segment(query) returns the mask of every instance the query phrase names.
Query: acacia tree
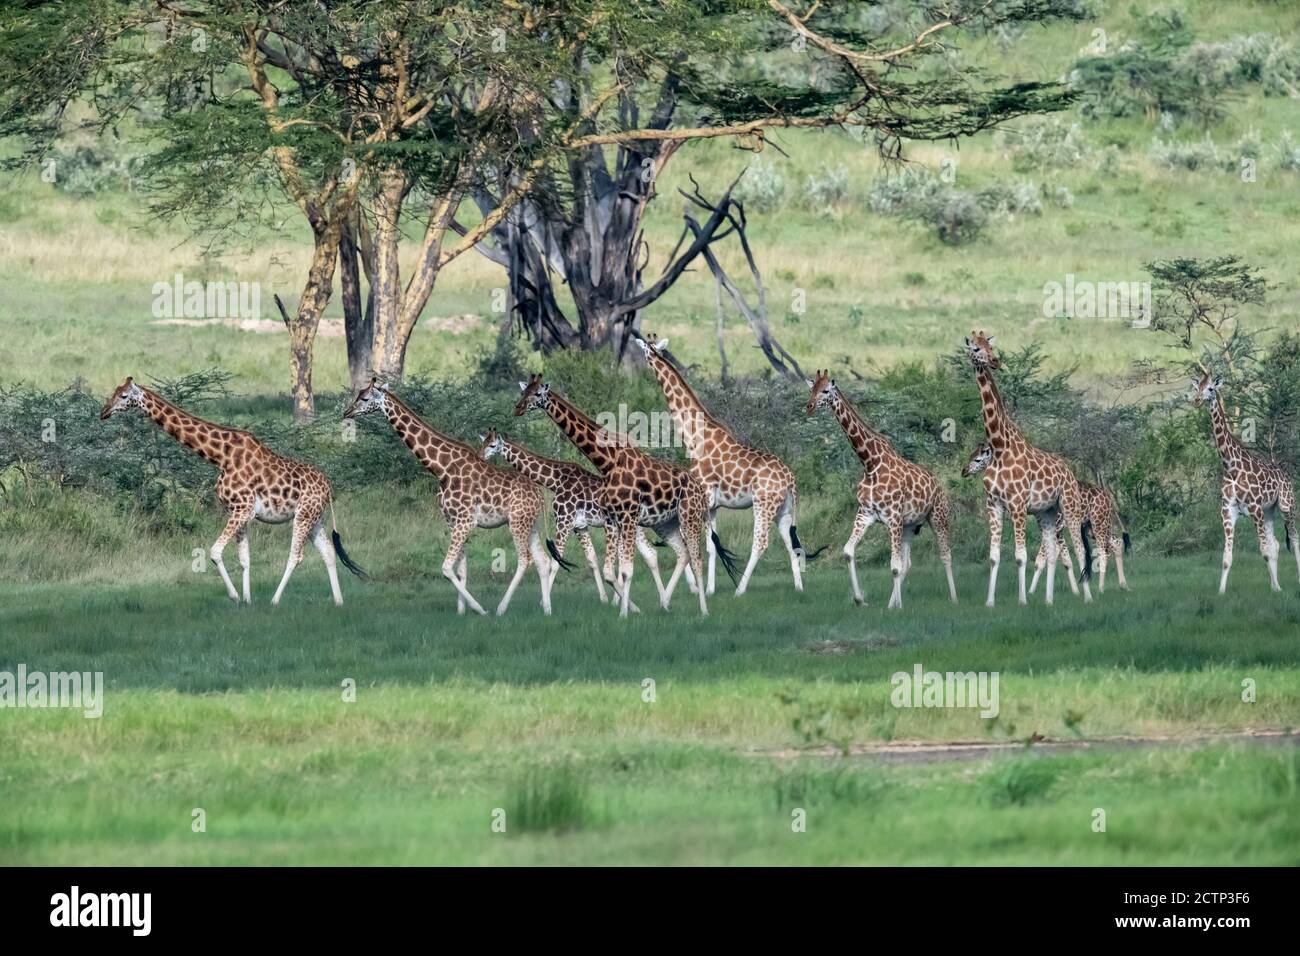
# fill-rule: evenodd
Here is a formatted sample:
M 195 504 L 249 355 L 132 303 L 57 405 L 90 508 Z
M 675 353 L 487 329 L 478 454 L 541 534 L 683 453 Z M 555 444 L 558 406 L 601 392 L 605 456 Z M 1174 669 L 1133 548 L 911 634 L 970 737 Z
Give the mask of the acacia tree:
M 507 269 L 511 312 L 517 328 L 537 349 L 614 347 L 620 354 L 643 309 L 665 293 L 695 257 L 704 257 L 719 283 L 746 316 L 774 367 L 788 375 L 793 371 L 753 310 L 707 250 L 716 241 L 734 233 L 744 240 L 743 211 L 726 192 L 718 203 L 706 202 L 697 189 L 689 203 L 725 213 L 695 222 L 688 204 L 683 240 L 654 283 L 643 276 L 649 256 L 641 226 L 659 176 L 673 156 L 691 140 L 729 137 L 745 149 L 761 150 L 771 129 L 839 126 L 860 128 L 886 156 L 897 157 L 904 140 L 937 140 L 970 135 L 1021 115 L 1058 109 L 1070 102 L 1071 93 L 1052 84 L 1011 84 L 952 64 L 952 52 L 962 36 L 1058 17 L 1082 18 L 1087 12 L 1078 0 L 965 0 L 897 6 L 896 16 L 872 4 L 812 2 L 803 13 L 778 0 L 748 3 L 710 3 L 692 7 L 693 22 L 677 30 L 679 42 L 665 46 L 655 32 L 581 34 L 564 48 L 569 58 L 565 82 L 553 84 L 541 106 L 572 111 L 591 102 L 607 76 L 618 77 L 617 93 L 581 123 L 582 132 L 544 172 L 526 198 L 503 217 L 479 251 Z M 493 209 L 518 172 L 494 158 L 483 184 L 471 193 L 481 212 Z M 762 286 L 746 245 L 746 253 L 762 304 Z M 572 315 L 565 311 L 561 286 L 573 300 Z

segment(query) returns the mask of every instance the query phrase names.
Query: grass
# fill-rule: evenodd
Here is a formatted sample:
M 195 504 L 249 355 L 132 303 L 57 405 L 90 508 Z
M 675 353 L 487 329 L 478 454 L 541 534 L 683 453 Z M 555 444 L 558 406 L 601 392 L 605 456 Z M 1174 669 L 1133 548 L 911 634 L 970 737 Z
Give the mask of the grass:
M 1088 608 L 1066 593 L 1053 608 L 1016 606 L 1005 576 L 1002 605 L 989 611 L 978 602 L 983 568 L 959 568 L 964 605 L 948 606 L 939 573 L 917 563 L 901 614 L 882 608 L 887 576 L 878 564 L 866 572 L 871 607 L 853 609 L 842 564 L 816 562 L 799 597 L 771 558 L 744 599 L 718 593 L 705 626 L 680 594 L 675 607 L 619 622 L 577 575 L 560 582 L 553 618 L 541 616 L 535 584 L 523 586 L 507 618 L 457 619 L 450 587 L 432 577 L 417 581 L 345 582 L 347 605 L 333 609 L 318 560 L 303 565 L 278 609 L 265 604 L 272 558 L 257 563 L 254 607 L 229 606 L 214 575 L 185 573 L 163 582 L 0 586 L 0 662 L 41 670 L 92 670 L 106 675 L 104 717 L 94 721 L 64 710 L 8 710 L 0 724 L 0 766 L 7 798 L 0 808 L 0 860 L 17 863 L 1130 863 L 1294 863 L 1297 831 L 1296 748 L 1205 747 L 1038 756 L 1034 752 L 952 764 L 883 766 L 857 758 L 779 758 L 826 742 L 989 740 L 1209 733 L 1294 726 L 1300 700 L 1294 643 L 1300 600 L 1294 582 L 1279 596 L 1246 567 L 1222 601 L 1204 597 L 1216 573 L 1213 555 L 1132 565 L 1134 592 L 1109 592 Z M 969 710 L 893 708 L 889 677 L 919 662 L 927 669 L 1000 671 L 1000 715 L 985 721 Z M 499 595 L 505 576 L 471 572 L 483 597 Z M 1091 813 L 1106 808 L 1109 832 L 1093 834 Z M 807 833 L 790 831 L 795 808 L 806 810 Z M 207 832 L 190 831 L 193 809 L 206 812 Z M 1242 702 L 1244 679 L 1256 681 L 1257 702 Z M 343 701 L 346 679 L 356 681 L 355 703 Z

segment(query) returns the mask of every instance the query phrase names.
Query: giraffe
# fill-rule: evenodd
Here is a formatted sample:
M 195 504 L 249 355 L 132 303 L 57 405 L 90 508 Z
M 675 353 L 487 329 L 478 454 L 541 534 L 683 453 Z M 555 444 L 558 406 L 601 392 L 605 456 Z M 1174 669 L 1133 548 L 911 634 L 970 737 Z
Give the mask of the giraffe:
M 1009 513 L 1013 526 L 1019 588 L 1019 604 L 1027 604 L 1025 577 L 1027 556 L 1025 543 L 1026 515 L 1035 515 L 1047 545 L 1045 603 L 1053 604 L 1055 567 L 1057 562 L 1057 523 L 1064 523 L 1082 570 L 1090 567 L 1090 550 L 1081 528 L 1085 516 L 1077 479 L 1061 458 L 1029 445 L 1006 410 L 991 373 L 1001 367 L 993 348 L 994 339 L 973 331 L 965 341 L 979 387 L 986 435 L 994 456 L 982 474 L 990 532 L 990 574 L 987 606 L 994 606 L 1004 516 Z M 1082 583 L 1084 603 L 1092 602 L 1090 583 L 1085 576 Z M 1078 587 L 1070 573 L 1071 585 Z
M 1099 568 L 1098 593 L 1104 593 L 1109 553 L 1115 554 L 1116 568 L 1120 589 L 1129 590 L 1124 571 L 1124 556 L 1130 550 L 1131 540 L 1112 496 L 1102 488 L 1080 480 L 1079 485 L 1085 516 L 1081 531 L 1085 536 L 1091 529 L 1098 540 L 1096 564 Z M 963 477 L 968 477 L 984 470 L 993 458 L 992 447 L 985 441 L 971 456 L 961 473 Z M 1035 562 L 1035 571 L 1028 589 L 1030 594 L 1034 593 L 1047 560 L 1047 542 L 1041 539 Z M 1062 529 L 1059 523 L 1056 530 L 1058 554 L 1072 580 L 1074 572 Z
M 775 519 L 779 534 L 788 551 L 795 589 L 802 592 L 801 567 L 802 550 L 795 525 L 797 494 L 794 473 L 776 457 L 742 443 L 706 409 L 675 366 L 663 354 L 669 342 L 652 334 L 649 339 L 637 337 L 637 342 L 660 385 L 691 462 L 691 470 L 699 479 L 710 495 L 708 567 L 707 593 L 714 594 L 716 553 L 712 545 L 712 535 L 716 533 L 716 515 L 719 507 L 740 510 L 752 508 L 754 525 L 750 558 L 735 592 L 737 596 L 745 594 L 756 565 L 768 546 L 769 528 Z
M 947 493 L 930 472 L 898 455 L 887 438 L 868 426 L 857 410 L 838 388 L 827 370 L 819 370 L 809 382 L 810 394 L 806 411 L 810 417 L 821 407 L 830 407 L 864 466 L 864 473 L 856 492 L 859 508 L 850 537 L 842 552 L 848 559 L 854 602 L 860 605 L 865 603 L 856 572 L 856 548 L 870 525 L 878 520 L 889 527 L 893 588 L 888 608 L 902 608 L 902 585 L 911 563 L 911 541 L 926 521 L 935 532 L 940 558 L 946 572 L 950 601 L 956 603 L 949 534 L 950 514 Z
M 1268 569 L 1271 591 L 1280 591 L 1277 568 L 1279 549 L 1273 522 L 1280 512 L 1283 522 L 1288 550 L 1294 553 L 1300 572 L 1300 539 L 1296 533 L 1295 495 L 1292 482 L 1279 466 L 1247 450 L 1233 433 L 1224 409 L 1220 392 L 1223 381 L 1206 371 L 1195 383 L 1194 405 L 1209 404 L 1214 440 L 1222 462 L 1221 511 L 1224 534 L 1224 548 L 1219 593 L 1224 595 L 1232 561 L 1235 522 L 1244 511 L 1256 527 L 1261 551 Z
M 571 530 L 577 534 L 594 577 L 601 602 L 606 602 L 605 581 L 615 584 L 614 571 L 615 551 L 613 534 L 599 500 L 601 477 L 574 463 L 544 457 L 510 440 L 492 428 L 483 436 L 480 454 L 484 461 L 498 455 L 532 481 L 552 492 L 555 523 L 555 574 L 563 561 L 567 539 Z M 649 567 L 658 591 L 662 595 L 664 588 L 654 547 L 647 541 L 644 529 L 638 526 L 636 530 L 636 547 Z M 592 526 L 606 528 L 607 539 L 603 575 L 598 563 L 589 530 Z M 629 599 L 629 608 L 635 614 L 639 610 Z
M 637 526 L 659 528 L 676 554 L 677 562 L 661 597 L 661 606 L 667 610 L 676 583 L 689 561 L 695 576 L 701 614 L 707 617 L 708 611 L 700 551 L 700 537 L 708 532 L 708 491 L 688 470 L 650 456 L 637 447 L 626 437 L 602 428 L 558 394 L 535 373 L 528 382 L 519 382 L 522 394 L 514 410 L 516 417 L 532 410 L 543 410 L 602 474 L 599 502 L 616 531 L 619 569 L 620 618 L 628 614 L 633 566 L 632 556 Z M 731 559 L 715 540 L 724 564 Z
M 305 543 L 310 537 L 325 563 L 335 606 L 343 603 L 336 567 L 336 558 L 357 577 L 367 577 L 344 551 L 334 518 L 331 484 L 320 470 L 274 453 L 247 431 L 210 423 L 184 410 L 128 377 L 111 395 L 99 413 L 101 421 L 127 409 L 139 408 L 169 435 L 217 467 L 219 473 L 215 488 L 216 498 L 227 514 L 227 523 L 208 553 L 234 603 L 241 601 L 223 561 L 224 549 L 232 539 L 236 540 L 242 575 L 242 602 L 251 604 L 250 553 L 247 526 L 254 519 L 273 525 L 293 520 L 289 558 L 271 604 L 278 605 L 294 568 L 302 561 Z M 332 535 L 328 541 L 322 524 L 325 506 L 330 507 Z
M 495 612 L 499 616 L 505 613 L 513 595 L 531 563 L 535 563 L 541 585 L 543 613 L 551 614 L 551 563 L 540 544 L 539 517 L 544 504 L 543 490 L 519 473 L 502 469 L 483 461 L 471 447 L 433 429 L 398 398 L 373 379 L 342 414 L 345 419 L 373 412 L 382 412 L 404 443 L 440 484 L 439 506 L 450 530 L 450 544 L 442 565 L 442 573 L 453 585 L 458 593 L 457 612 L 463 615 L 466 606 L 481 616 L 486 613 L 467 588 L 466 542 L 475 528 L 494 528 L 508 524 L 518 558 L 515 573 Z

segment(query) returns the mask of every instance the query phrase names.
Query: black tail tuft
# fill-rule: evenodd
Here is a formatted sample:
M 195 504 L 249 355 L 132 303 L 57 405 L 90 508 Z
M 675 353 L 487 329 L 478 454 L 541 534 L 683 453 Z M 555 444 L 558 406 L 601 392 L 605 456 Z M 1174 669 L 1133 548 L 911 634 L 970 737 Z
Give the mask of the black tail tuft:
M 1131 549 L 1131 539 L 1128 532 L 1124 531 L 1122 534 L 1123 548 L 1125 554 L 1127 555 Z
M 1286 543 L 1286 550 L 1289 552 L 1292 548 L 1290 531 L 1290 527 L 1288 525 L 1284 525 L 1284 531 Z M 1127 542 L 1127 534 L 1126 536 L 1126 544 Z
M 738 583 L 736 560 L 736 556 L 724 547 L 716 532 L 709 531 L 717 555 L 733 584 Z
M 561 568 L 567 572 L 571 570 L 575 566 L 570 562 L 566 561 L 559 553 L 553 540 L 548 537 L 545 541 L 546 548 L 550 555 L 558 564 Z
M 822 546 L 811 552 L 805 552 L 798 537 L 796 527 L 792 525 L 790 529 L 791 545 L 796 552 L 803 551 L 804 562 L 810 562 L 827 549 L 827 546 Z
M 341 538 L 337 530 L 332 531 L 332 540 L 335 553 L 338 558 L 345 567 L 352 573 L 358 577 L 364 579 L 369 579 L 370 576 L 359 566 L 352 560 L 345 550 L 342 544 Z
M 1081 537 L 1084 551 L 1082 577 L 1083 581 L 1090 581 L 1092 576 L 1092 549 L 1091 540 L 1089 534 L 1090 526 L 1090 522 L 1084 522 L 1080 528 Z

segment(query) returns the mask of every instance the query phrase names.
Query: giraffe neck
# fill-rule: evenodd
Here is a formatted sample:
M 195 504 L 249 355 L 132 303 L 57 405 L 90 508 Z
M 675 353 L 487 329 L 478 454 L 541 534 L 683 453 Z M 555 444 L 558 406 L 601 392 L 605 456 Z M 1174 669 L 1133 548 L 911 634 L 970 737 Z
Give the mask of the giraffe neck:
M 1023 439 L 1017 426 L 1007 412 L 992 374 L 986 368 L 975 366 L 976 379 L 980 389 L 983 416 L 988 440 L 995 452 L 1001 452 L 1018 443 L 1023 443 Z
M 1244 455 L 1244 450 L 1239 440 L 1234 436 L 1220 396 L 1216 393 L 1210 408 L 1215 443 L 1225 470 L 1232 471 L 1240 464 Z
M 706 438 L 730 437 L 729 432 L 713 419 L 680 373 L 665 357 L 651 351 L 648 357 L 648 363 L 660 384 L 670 410 L 689 455 L 695 458 Z
M 143 398 L 141 404 L 146 414 L 168 434 L 180 443 L 223 470 L 227 467 L 231 454 L 236 447 L 245 448 L 252 439 L 247 432 L 213 424 L 186 411 L 149 390 L 142 388 Z
M 581 471 L 590 474 L 578 465 L 545 457 L 506 440 L 503 440 L 503 457 L 521 473 L 531 480 L 553 492 L 557 492 L 574 476 L 574 472 Z
M 603 474 L 607 474 L 617 463 L 617 452 L 622 443 L 615 432 L 603 428 L 564 399 L 551 393 L 546 400 L 546 412 L 581 453 Z
M 451 473 L 478 460 L 474 450 L 467 445 L 435 430 L 422 420 L 406 405 L 390 393 L 384 392 L 383 409 L 392 427 L 425 468 L 442 482 Z
M 856 453 L 868 470 L 873 470 L 884 460 L 894 454 L 891 444 L 886 438 L 868 426 L 857 410 L 838 390 L 834 389 L 831 397 L 832 409 Z

